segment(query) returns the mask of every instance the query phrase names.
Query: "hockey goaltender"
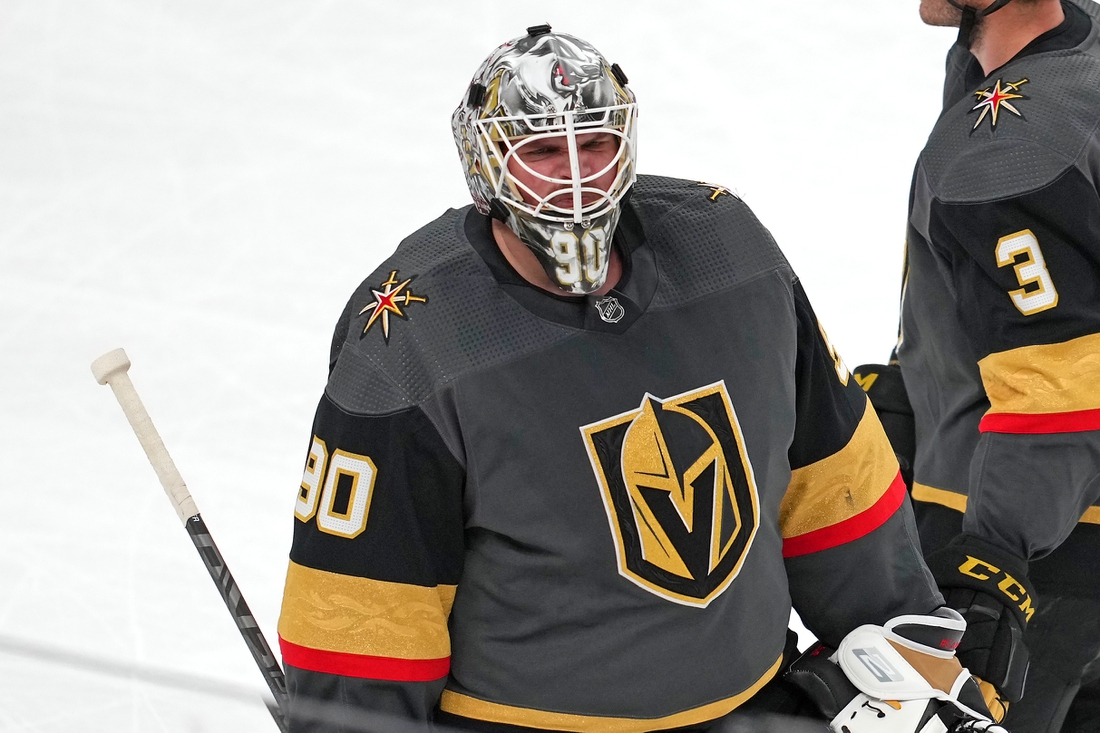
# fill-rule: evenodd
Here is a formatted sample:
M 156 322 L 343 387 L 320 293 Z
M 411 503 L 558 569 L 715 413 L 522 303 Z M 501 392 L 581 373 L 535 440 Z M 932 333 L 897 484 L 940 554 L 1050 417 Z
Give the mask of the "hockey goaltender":
M 451 121 L 474 204 L 442 215 L 409 236 L 351 297 L 333 336 L 328 383 L 317 410 L 300 490 L 279 630 L 294 731 L 357 730 L 382 714 L 471 731 L 718 731 L 744 714 L 808 714 L 839 732 L 993 730 L 980 691 L 952 654 L 966 624 L 942 600 L 918 548 L 913 516 L 897 461 L 865 394 L 830 345 L 794 273 L 769 234 L 740 199 L 722 186 L 636 174 L 636 103 L 625 73 L 580 39 L 539 26 L 494 50 L 476 73 Z M 822 642 L 799 659 L 786 625 L 792 605 Z

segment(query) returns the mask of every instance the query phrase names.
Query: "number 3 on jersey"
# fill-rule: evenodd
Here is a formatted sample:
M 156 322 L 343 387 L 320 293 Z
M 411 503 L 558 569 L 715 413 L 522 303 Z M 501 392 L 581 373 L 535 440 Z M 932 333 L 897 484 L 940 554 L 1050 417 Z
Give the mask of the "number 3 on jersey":
M 1037 239 L 1030 230 L 1026 229 L 1001 238 L 998 242 L 996 253 L 998 267 L 1004 267 L 1015 263 L 1018 256 L 1024 255 L 1024 259 L 1017 263 L 1014 268 L 1017 280 L 1021 287 L 1008 293 L 1017 309 L 1026 317 L 1055 307 L 1058 303 L 1058 293 L 1048 270 Z M 1027 289 L 1029 285 L 1037 284 L 1039 288 Z
M 326 444 L 315 436 L 312 441 L 295 507 L 295 516 L 306 523 L 316 515 L 318 528 L 323 532 L 351 539 L 362 533 L 366 526 L 368 512 L 373 493 L 377 469 L 369 457 L 336 450 L 330 458 Z

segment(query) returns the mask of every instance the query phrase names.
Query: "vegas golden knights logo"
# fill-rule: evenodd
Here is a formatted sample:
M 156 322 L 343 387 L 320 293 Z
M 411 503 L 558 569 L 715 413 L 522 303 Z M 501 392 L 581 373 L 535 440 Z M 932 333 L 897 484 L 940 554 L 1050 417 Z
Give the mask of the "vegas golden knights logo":
M 637 409 L 581 428 L 596 477 L 600 484 L 616 548 L 620 574 L 648 591 L 678 603 L 704 607 L 728 588 L 740 569 L 760 522 L 756 484 L 736 416 L 723 381 L 706 387 L 666 399 L 645 395 Z

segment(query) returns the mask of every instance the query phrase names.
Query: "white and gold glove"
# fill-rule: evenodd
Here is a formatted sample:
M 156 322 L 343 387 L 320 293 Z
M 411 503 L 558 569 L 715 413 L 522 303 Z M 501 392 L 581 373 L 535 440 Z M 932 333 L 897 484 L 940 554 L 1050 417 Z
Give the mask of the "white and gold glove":
M 956 611 L 943 607 L 928 615 L 905 615 L 894 618 L 882 626 L 862 625 L 847 635 L 835 651 L 819 643 L 801 656 L 786 674 L 784 678 L 804 691 L 817 704 L 836 733 L 962 733 L 966 731 L 1008 732 L 992 720 L 977 683 L 953 656 L 967 624 Z

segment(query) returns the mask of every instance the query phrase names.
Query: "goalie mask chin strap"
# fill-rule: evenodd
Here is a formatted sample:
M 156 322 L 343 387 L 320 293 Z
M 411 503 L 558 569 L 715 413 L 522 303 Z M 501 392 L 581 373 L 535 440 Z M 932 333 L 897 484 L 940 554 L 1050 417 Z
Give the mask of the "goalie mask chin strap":
M 979 11 L 975 7 L 963 4 L 957 0 L 946 0 L 949 4 L 962 12 L 962 17 L 959 28 L 957 43 L 967 48 L 971 45 L 973 33 L 979 19 L 989 15 L 1005 6 L 1011 0 L 996 0 L 984 9 Z

